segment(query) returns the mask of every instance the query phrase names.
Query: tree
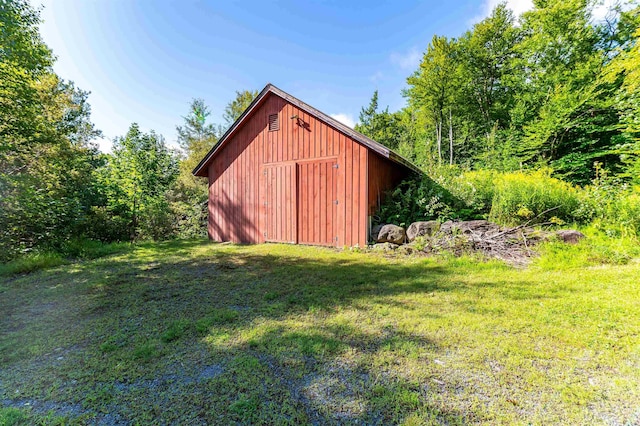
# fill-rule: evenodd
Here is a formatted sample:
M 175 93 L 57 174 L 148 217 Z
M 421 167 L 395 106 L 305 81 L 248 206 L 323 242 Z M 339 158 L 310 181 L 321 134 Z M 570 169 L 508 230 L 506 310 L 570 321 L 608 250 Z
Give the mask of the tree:
M 90 120 L 90 108 L 87 102 L 87 93 L 76 88 L 73 83 L 63 81 L 52 71 L 53 55 L 41 39 L 38 31 L 39 13 L 25 1 L 2 2 L 0 9 L 0 221 L 0 260 L 5 260 L 27 251 L 39 248 L 58 249 L 69 239 L 82 236 L 94 197 L 92 185 L 92 172 L 98 162 L 96 149 L 88 143 L 98 134 Z
M 626 174 L 637 183 L 640 182 L 640 24 L 640 6 L 623 16 L 620 23 L 622 27 L 629 21 L 634 22 L 636 30 L 627 40 L 623 39 L 617 50 L 617 56 L 609 63 L 605 72 L 605 78 L 608 82 L 621 84 L 616 99 L 616 107 L 621 119 L 620 124 L 621 130 L 629 137 L 629 143 L 623 146 L 621 150 L 627 170 Z
M 195 237 L 206 236 L 206 229 L 208 190 L 208 184 L 207 179 L 193 176 L 192 171 L 219 139 L 215 124 L 207 121 L 210 115 L 209 109 L 202 99 L 194 99 L 190 106 L 189 114 L 183 118 L 185 123 L 181 126 L 177 126 L 178 134 L 178 141 L 183 150 L 183 156 L 179 165 L 180 172 L 176 182 L 172 188 L 170 195 L 171 209 L 174 215 L 178 235 L 182 237 Z
M 147 134 L 141 132 L 137 124 L 133 123 L 124 137 L 115 138 L 113 146 L 113 154 L 108 156 L 108 162 L 101 172 L 101 179 L 105 187 L 109 207 L 114 215 L 122 217 L 126 220 L 130 240 L 134 241 L 140 238 L 162 239 L 169 235 L 172 227 L 167 198 L 167 192 L 179 175 L 177 157 L 168 150 L 161 136 L 152 131 Z
M 354 129 L 368 137 L 391 148 L 397 148 L 398 141 L 396 133 L 398 129 L 393 114 L 389 113 L 388 106 L 384 111 L 378 112 L 378 90 L 373 93 L 370 103 L 368 107 L 362 108 L 359 117 L 359 122 L 355 125 Z
M 436 139 L 437 162 L 441 163 L 443 158 L 442 137 L 442 128 L 450 115 L 450 110 L 454 108 L 453 100 L 455 96 L 457 72 L 458 67 L 455 57 L 456 41 L 444 37 L 434 36 L 425 53 L 418 70 L 406 80 L 410 87 L 405 91 L 405 95 L 408 99 L 411 107 L 421 115 L 426 118 L 426 122 L 432 126 Z
M 187 157 L 204 155 L 217 141 L 218 135 L 215 126 L 211 123 L 207 123 L 207 119 L 211 114 L 208 107 L 201 98 L 192 99 L 188 115 L 184 117 L 184 124 L 176 127 L 178 135 L 178 142 L 181 148 Z
M 615 106 L 616 84 L 605 83 L 601 77 L 614 47 L 612 43 L 603 43 L 603 31 L 592 23 L 591 14 L 593 3 L 586 0 L 541 0 L 534 3 L 536 7 L 523 15 L 522 24 L 525 37 L 517 47 L 522 59 L 521 69 L 528 83 L 523 87 L 515 109 L 518 123 L 522 125 L 523 135 L 520 151 L 521 160 L 530 164 L 541 163 L 550 164 L 555 170 L 574 182 L 585 183 L 593 177 L 593 165 L 597 162 L 614 172 L 618 171 L 620 163 L 619 149 L 625 138 L 617 129 L 618 117 Z M 606 36 L 610 40 L 615 40 L 616 36 Z
M 236 95 L 235 99 L 229 102 L 224 111 L 223 118 L 225 122 L 225 127 L 228 128 L 235 122 L 257 96 L 259 91 L 242 90 L 244 91 L 236 91 Z

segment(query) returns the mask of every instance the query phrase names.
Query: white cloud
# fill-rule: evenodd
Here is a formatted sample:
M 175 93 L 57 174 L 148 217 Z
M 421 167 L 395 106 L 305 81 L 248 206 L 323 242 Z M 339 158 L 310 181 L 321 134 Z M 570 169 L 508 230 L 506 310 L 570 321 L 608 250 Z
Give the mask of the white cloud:
M 378 71 L 369 77 L 369 79 L 372 83 L 376 83 L 384 78 L 384 74 L 380 71 Z
M 592 9 L 592 20 L 597 23 L 598 22 L 603 22 L 608 15 L 612 15 L 609 12 L 614 6 L 619 5 L 623 11 L 627 11 L 633 9 L 633 2 L 629 0 L 628 1 L 610 0 L 602 0 Z M 608 17 L 611 18 L 611 16 Z
M 330 116 L 341 123 L 346 125 L 351 128 L 355 127 L 356 122 L 354 118 L 350 115 L 345 113 L 338 113 L 336 114 L 330 114 Z
M 96 144 L 99 148 L 101 152 L 106 153 L 110 153 L 112 149 L 113 145 L 113 141 L 109 138 L 104 137 L 102 138 L 98 138 L 93 140 L 92 143 Z
M 506 0 L 506 6 L 513 12 L 516 17 L 520 16 L 522 13 L 527 11 L 533 8 L 533 0 Z M 482 5 L 480 14 L 474 17 L 470 20 L 470 24 L 474 24 L 479 22 L 485 18 L 490 15 L 494 8 L 504 1 L 502 0 L 484 0 Z
M 401 69 L 407 71 L 414 71 L 418 66 L 420 62 L 422 56 L 420 52 L 416 47 L 412 47 L 408 52 L 402 53 L 395 52 L 391 53 L 390 58 L 391 63 L 397 66 Z

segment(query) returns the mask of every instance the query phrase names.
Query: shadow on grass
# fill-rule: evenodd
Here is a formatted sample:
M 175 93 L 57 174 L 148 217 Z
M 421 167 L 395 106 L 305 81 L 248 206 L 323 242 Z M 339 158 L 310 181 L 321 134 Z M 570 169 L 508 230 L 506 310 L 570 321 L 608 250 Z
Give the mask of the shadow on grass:
M 67 346 L 82 344 L 83 353 L 69 356 L 69 365 L 56 371 L 61 381 L 80 376 L 87 382 L 74 387 L 91 395 L 102 385 L 123 390 L 106 396 L 99 394 L 93 400 L 107 400 L 106 406 L 94 402 L 88 407 L 97 411 L 107 409 L 138 422 L 153 419 L 166 423 L 198 419 L 208 422 L 293 424 L 306 423 L 319 424 L 429 422 L 456 424 L 472 420 L 477 413 L 452 411 L 440 397 L 461 384 L 449 383 L 428 374 L 404 372 L 396 363 L 422 356 L 428 362 L 444 351 L 437 342 L 419 333 L 408 332 L 397 327 L 388 308 L 425 309 L 409 306 L 395 296 L 410 294 L 443 294 L 457 289 L 461 284 L 448 278 L 457 270 L 434 264 L 387 261 L 371 257 L 343 255 L 327 249 L 295 248 L 275 245 L 258 248 L 222 245 L 203 247 L 201 242 L 176 242 L 138 247 L 133 253 L 80 265 L 76 269 L 31 277 L 47 288 L 58 288 L 65 296 L 45 315 L 28 321 L 45 321 L 49 325 L 36 327 L 51 341 L 74 332 L 78 334 Z M 219 373 L 203 382 L 168 382 L 162 393 L 146 384 L 129 396 L 125 383 L 154 383 L 152 377 L 174 377 L 178 371 L 205 365 Z M 72 403 L 85 403 L 86 397 L 62 386 L 54 393 L 48 381 L 46 392 Z M 0 344 L 0 353 L 7 364 L 25 357 L 26 352 Z M 420 317 L 439 318 L 437 311 L 422 311 Z M 76 372 L 78 358 L 85 371 Z M 179 409 L 166 410 L 172 404 L 178 404 Z

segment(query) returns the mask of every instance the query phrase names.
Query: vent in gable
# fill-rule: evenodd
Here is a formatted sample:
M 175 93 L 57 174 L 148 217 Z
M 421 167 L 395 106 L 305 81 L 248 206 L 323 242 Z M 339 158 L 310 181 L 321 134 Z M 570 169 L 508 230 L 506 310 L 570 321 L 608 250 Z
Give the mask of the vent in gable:
M 272 114 L 270 115 L 269 116 L 269 131 L 275 131 L 279 129 L 279 127 L 278 114 Z

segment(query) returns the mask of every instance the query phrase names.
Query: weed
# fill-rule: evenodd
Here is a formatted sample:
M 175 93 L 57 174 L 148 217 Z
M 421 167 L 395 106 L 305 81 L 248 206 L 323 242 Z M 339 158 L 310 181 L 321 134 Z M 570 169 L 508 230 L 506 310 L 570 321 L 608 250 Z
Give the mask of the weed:
M 191 326 L 191 322 L 185 319 L 173 320 L 161 337 L 161 340 L 166 343 L 174 341 L 182 337 L 185 333 Z
M 612 239 L 595 227 L 582 230 L 588 237 L 575 246 L 550 242 L 542 247 L 542 257 L 527 269 L 513 269 L 498 261 L 482 263 L 470 257 L 388 258 L 367 253 L 275 244 L 248 246 L 179 241 L 138 245 L 122 254 L 1 280 L 0 310 L 7 325 L 0 334 L 0 401 L 37 401 L 71 417 L 63 421 L 48 413 L 45 418 L 30 410 L 0 409 L 0 415 L 22 424 L 92 424 L 111 421 L 135 424 L 518 424 L 589 424 L 602 417 L 615 424 L 637 424 L 636 403 L 640 398 L 637 340 L 640 330 L 640 306 L 637 289 L 640 250 L 634 239 Z
M 231 323 L 237 320 L 239 316 L 238 312 L 235 310 L 225 308 L 221 308 L 212 310 L 208 315 L 196 321 L 195 326 L 196 330 L 200 333 L 205 333 L 209 331 L 213 326 Z
M 158 346 L 153 343 L 145 343 L 135 348 L 133 352 L 133 358 L 140 361 L 147 362 L 158 356 L 159 352 Z
M 26 273 L 61 265 L 67 262 L 60 254 L 54 253 L 39 253 L 29 254 L 4 264 L 0 264 L 0 276 L 3 276 L 22 273 Z

